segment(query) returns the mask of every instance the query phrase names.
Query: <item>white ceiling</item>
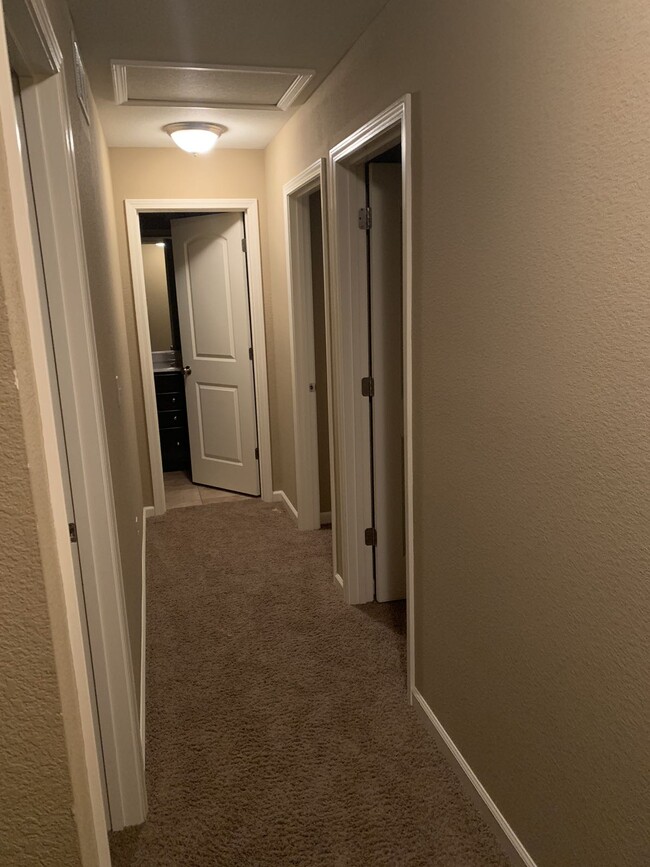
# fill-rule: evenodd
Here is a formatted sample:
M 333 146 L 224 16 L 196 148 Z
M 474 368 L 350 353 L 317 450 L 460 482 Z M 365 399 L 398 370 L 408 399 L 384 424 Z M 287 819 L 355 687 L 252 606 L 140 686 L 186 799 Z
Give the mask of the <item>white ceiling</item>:
M 314 77 L 296 101 L 295 107 L 304 102 L 350 48 L 388 0 L 212 0 L 69 0 L 81 53 L 97 103 L 108 144 L 113 147 L 175 147 L 161 128 L 164 124 L 193 119 L 221 123 L 229 129 L 219 141 L 219 148 L 264 148 L 297 108 L 281 111 L 122 105 L 115 105 L 110 66 L 111 59 L 270 67 L 287 67 L 316 70 Z

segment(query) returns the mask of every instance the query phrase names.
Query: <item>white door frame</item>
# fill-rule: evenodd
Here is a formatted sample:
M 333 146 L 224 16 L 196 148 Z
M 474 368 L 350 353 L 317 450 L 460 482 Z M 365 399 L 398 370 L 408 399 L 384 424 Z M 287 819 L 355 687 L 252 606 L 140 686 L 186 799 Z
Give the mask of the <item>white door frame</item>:
M 369 456 L 369 413 L 366 399 L 361 397 L 361 378 L 368 374 L 368 354 L 359 335 L 366 331 L 367 256 L 365 232 L 358 229 L 358 211 L 365 206 L 365 183 L 363 165 L 391 145 L 402 143 L 403 343 L 405 484 L 408 692 L 410 698 L 414 681 L 414 611 L 413 587 L 414 565 L 413 536 L 412 329 L 412 222 L 411 97 L 407 94 L 331 149 L 329 156 L 330 202 L 330 273 L 332 304 L 332 327 L 334 354 L 338 357 L 336 391 L 340 410 L 337 427 L 338 440 L 339 494 L 342 559 L 341 570 L 346 601 L 355 605 L 372 601 L 374 594 L 371 550 L 364 542 L 365 516 L 368 511 L 370 461 Z
M 146 811 L 144 769 L 127 624 L 113 494 L 90 299 L 70 117 L 64 77 L 62 54 L 42 0 L 18 0 L 8 8 L 7 24 L 21 53 L 27 85 L 22 96 L 52 329 L 57 353 L 57 379 L 65 428 L 88 625 L 112 827 L 116 829 L 144 821 Z M 57 541 L 68 628 L 85 751 L 84 759 L 90 796 L 97 855 L 101 864 L 110 864 L 106 828 L 80 614 L 85 604 L 77 595 L 63 489 L 63 469 L 58 452 L 52 398 L 52 382 L 45 349 L 48 316 L 40 301 L 29 217 L 28 200 L 17 133 L 7 46 L 3 32 L 0 39 L 0 115 L 10 177 L 10 186 L 21 277 L 42 427 L 52 512 Z
M 301 530 L 319 529 L 321 525 L 320 488 L 318 469 L 318 441 L 316 395 L 312 387 L 315 382 L 315 356 L 313 310 L 312 261 L 310 229 L 309 196 L 320 190 L 323 234 L 326 357 L 329 449 L 333 457 L 333 429 L 331 355 L 329 314 L 326 161 L 320 158 L 283 186 L 290 331 L 290 350 L 292 374 L 298 525 Z M 334 559 L 336 550 L 335 477 L 334 460 L 330 460 L 330 478 Z
M 273 502 L 269 403 L 260 238 L 258 204 L 257 199 L 126 199 L 124 203 L 130 264 L 136 319 L 136 328 L 143 388 L 155 515 L 164 514 L 166 509 L 155 390 L 148 319 L 139 217 L 140 213 L 163 213 L 186 212 L 206 213 L 221 212 L 242 212 L 244 219 L 246 240 L 251 322 L 254 360 L 254 376 L 258 433 L 261 498 L 267 502 Z

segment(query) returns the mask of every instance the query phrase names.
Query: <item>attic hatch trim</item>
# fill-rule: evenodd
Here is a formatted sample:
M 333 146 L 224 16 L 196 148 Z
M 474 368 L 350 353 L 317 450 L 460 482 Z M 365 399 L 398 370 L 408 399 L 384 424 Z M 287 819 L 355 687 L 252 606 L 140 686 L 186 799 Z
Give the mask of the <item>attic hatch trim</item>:
M 292 106 L 300 94 L 315 75 L 315 70 L 295 68 L 200 64 L 191 64 L 179 62 L 122 60 L 114 59 L 110 61 L 116 105 L 185 107 L 285 111 Z M 128 92 L 128 68 L 166 69 L 176 69 L 191 72 L 199 71 L 294 76 L 294 80 L 276 103 L 237 103 L 200 100 L 196 101 L 131 98 Z

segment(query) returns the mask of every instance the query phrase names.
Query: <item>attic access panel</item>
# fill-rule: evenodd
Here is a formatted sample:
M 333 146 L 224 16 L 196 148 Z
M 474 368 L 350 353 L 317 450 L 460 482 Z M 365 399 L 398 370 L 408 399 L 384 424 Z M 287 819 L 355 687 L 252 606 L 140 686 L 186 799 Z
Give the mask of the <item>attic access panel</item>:
M 111 66 L 116 104 L 123 105 L 228 108 L 264 110 L 287 110 L 314 75 L 314 71 L 301 69 L 222 66 L 165 62 L 111 60 Z

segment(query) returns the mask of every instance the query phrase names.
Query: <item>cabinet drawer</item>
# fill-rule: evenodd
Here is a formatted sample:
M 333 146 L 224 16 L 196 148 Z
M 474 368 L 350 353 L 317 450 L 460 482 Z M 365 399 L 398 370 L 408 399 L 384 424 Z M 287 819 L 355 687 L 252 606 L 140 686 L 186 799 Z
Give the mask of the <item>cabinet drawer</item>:
M 183 428 L 167 428 L 159 431 L 163 469 L 165 472 L 185 468 L 189 465 L 189 449 L 187 433 Z
M 185 428 L 168 428 L 159 431 L 160 435 L 161 447 L 164 451 L 168 449 L 187 449 L 188 445 L 188 437 Z
M 184 409 L 182 407 L 177 410 L 159 411 L 158 414 L 158 423 L 159 429 L 163 429 L 180 427 L 185 428 L 186 426 L 186 417 Z
M 184 388 L 184 376 L 182 372 L 172 372 L 168 373 L 154 373 L 155 390 L 157 394 L 172 392 L 181 392 Z
M 168 393 L 159 393 L 156 395 L 158 411 L 161 412 L 173 410 L 179 410 L 184 409 L 184 395 L 180 392 L 172 392 Z

